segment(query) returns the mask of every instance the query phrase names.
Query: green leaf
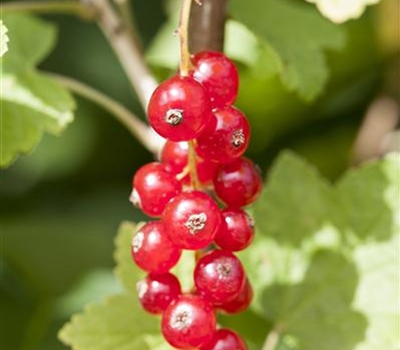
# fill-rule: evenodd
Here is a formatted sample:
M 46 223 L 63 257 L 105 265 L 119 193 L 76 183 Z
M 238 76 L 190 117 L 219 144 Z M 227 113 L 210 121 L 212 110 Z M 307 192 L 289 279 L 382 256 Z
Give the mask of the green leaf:
M 255 297 L 252 307 L 253 312 L 265 319 L 265 332 L 269 332 L 273 323 L 271 337 L 276 334 L 280 339 L 279 348 L 317 350 L 381 350 L 394 349 L 398 346 L 399 312 L 396 288 L 399 282 L 397 253 L 399 234 L 399 190 L 400 156 L 394 154 L 350 171 L 334 186 L 329 184 L 307 163 L 291 153 L 285 153 L 279 158 L 271 171 L 265 191 L 254 208 L 254 216 L 258 225 L 258 234 L 252 248 L 240 253 L 255 291 Z
M 59 337 L 66 345 L 70 345 L 73 349 L 88 350 L 167 350 L 169 349 L 161 339 L 159 321 L 156 317 L 145 313 L 141 310 L 134 295 L 131 293 L 111 297 L 99 304 L 88 306 L 82 314 L 73 316 L 70 323 L 66 324 L 60 332 Z
M 322 91 L 327 81 L 329 73 L 323 51 L 327 49 L 341 49 L 344 44 L 344 34 L 342 30 L 321 17 L 313 8 L 297 2 L 285 0 L 270 0 L 264 1 L 250 0 L 245 2 L 241 0 L 233 0 L 231 4 L 231 10 L 235 19 L 247 26 L 251 31 L 255 33 L 266 46 L 275 53 L 279 60 L 278 70 L 284 83 L 289 90 L 295 91 L 306 100 L 312 100 Z
M 41 138 L 44 131 L 54 134 L 59 134 L 73 119 L 72 111 L 75 107 L 74 101 L 68 92 L 57 83 L 49 78 L 33 71 L 24 71 L 14 75 L 6 73 L 2 77 L 2 82 L 3 88 L 1 92 L 0 99 L 3 107 L 2 116 L 2 146 L 0 162 L 0 166 L 3 167 L 11 164 L 18 154 L 29 152 L 38 142 Z
M 61 86 L 53 79 L 37 72 L 34 66 L 40 62 L 50 51 L 54 45 L 56 37 L 56 31 L 54 26 L 36 18 L 25 15 L 5 15 L 4 20 L 13 39 L 10 44 L 9 51 L 1 60 L 2 89 L 0 96 L 2 107 L 2 128 L 1 133 L 2 143 L 0 161 L 0 167 L 8 166 L 21 154 L 30 152 L 40 140 L 44 131 L 57 135 L 73 120 L 74 100 L 68 91 Z
M 254 212 L 257 217 L 264 218 L 258 222 L 261 231 L 266 233 L 278 241 L 296 245 L 302 240 L 320 228 L 323 224 L 330 210 L 329 195 L 330 188 L 328 184 L 318 173 L 315 168 L 306 163 L 303 159 L 290 152 L 285 152 L 280 157 L 275 164 L 268 177 L 268 184 L 260 199 L 256 203 L 254 207 Z M 282 223 L 285 223 L 285 230 L 282 229 Z
M 49 53 L 55 44 L 56 40 L 56 29 L 54 25 L 31 16 L 25 15 L 8 14 L 1 17 L 8 29 L 9 35 L 12 39 L 9 45 L 9 52 L 1 59 L 2 69 L 7 72 L 12 72 L 32 68 L 42 61 Z
M 307 0 L 308 2 L 315 3 L 320 12 L 327 18 L 336 23 L 342 23 L 350 19 L 355 19 L 360 17 L 365 11 L 367 6 L 379 3 L 381 0 L 354 0 L 350 1 L 342 0 Z
M 8 49 L 8 45 L 9 39 L 7 34 L 8 30 L 6 26 L 4 25 L 2 20 L 0 20 L 0 57 L 1 57 L 6 53 Z
M 385 241 L 400 231 L 400 219 L 398 213 L 400 213 L 400 203 L 399 199 L 400 187 L 399 177 L 400 167 L 400 158 L 398 154 L 393 154 L 378 162 L 373 162 L 366 164 L 360 169 L 349 171 L 339 182 L 335 194 L 336 199 L 335 206 L 340 209 L 338 227 L 339 225 L 349 241 L 355 244 L 360 240 L 372 240 Z
M 400 314 L 398 286 L 400 281 L 399 274 L 399 251 L 400 241 L 399 230 L 398 233 L 389 240 L 382 243 L 370 243 L 358 246 L 354 251 L 353 258 L 360 274 L 360 278 L 353 304 L 354 309 L 362 313 L 366 317 L 368 324 L 365 340 L 356 346 L 354 350 L 376 350 L 397 349 L 400 344 L 400 336 L 399 332 L 400 326 Z

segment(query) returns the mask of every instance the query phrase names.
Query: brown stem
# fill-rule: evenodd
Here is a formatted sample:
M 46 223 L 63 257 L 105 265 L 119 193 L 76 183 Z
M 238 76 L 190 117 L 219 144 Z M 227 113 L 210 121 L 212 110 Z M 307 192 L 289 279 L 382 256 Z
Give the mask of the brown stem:
M 158 84 L 146 64 L 143 55 L 136 42 L 132 38 L 129 32 L 111 5 L 107 0 L 82 0 L 95 11 L 100 26 L 121 63 L 130 81 L 136 92 L 143 107 L 146 109 L 149 100 L 152 93 Z
M 202 6 L 192 6 L 189 29 L 189 37 L 190 39 L 189 44 L 190 52 L 194 53 L 205 50 L 214 51 L 223 51 L 225 24 L 228 0 L 202 0 Z

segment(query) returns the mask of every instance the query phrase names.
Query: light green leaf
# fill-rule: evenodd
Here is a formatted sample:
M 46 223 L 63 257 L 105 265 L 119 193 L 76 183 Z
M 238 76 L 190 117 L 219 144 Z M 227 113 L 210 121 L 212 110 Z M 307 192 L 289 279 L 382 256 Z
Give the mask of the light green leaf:
M 234 18 L 245 25 L 260 38 L 263 43 L 279 57 L 279 70 L 282 80 L 289 90 L 295 91 L 306 100 L 312 100 L 322 91 L 329 74 L 323 51 L 329 49 L 339 50 L 344 44 L 344 34 L 341 28 L 335 26 L 319 16 L 315 10 L 302 4 L 285 0 L 273 0 L 263 1 L 251 0 L 247 1 L 233 0 L 231 4 L 231 10 Z
M 42 61 L 52 49 L 55 44 L 56 38 L 56 28 L 51 24 L 31 16 L 25 15 L 8 14 L 1 17 L 8 29 L 8 33 L 12 40 L 9 44 L 9 52 L 1 60 L 3 70 L 7 72 L 13 72 L 33 67 Z
M 75 103 L 68 91 L 66 90 L 53 80 L 33 71 L 26 70 L 16 74 L 3 74 L 2 79 L 2 84 L 3 88 L 0 95 L 0 99 L 3 107 L 2 113 L 1 148 L 0 167 L 9 166 L 19 154 L 29 152 L 39 141 L 44 131 L 54 134 L 59 134 L 73 119 L 72 111 L 75 107 Z
M 0 20 L 0 57 L 1 57 L 7 52 L 8 48 L 7 42 L 8 44 L 9 40 L 7 33 L 8 30 L 6 26 L 4 25 L 2 20 Z
M 2 112 L 2 118 L 0 160 L 0 167 L 9 166 L 19 155 L 30 152 L 40 140 L 44 131 L 58 135 L 73 119 L 74 101 L 70 93 L 51 78 L 37 72 L 34 67 L 48 54 L 55 44 L 56 31 L 54 26 L 36 18 L 26 15 L 4 15 L 3 19 L 13 39 L 9 46 L 9 50 L 5 56 L 0 58 L 2 87 L 0 101 L 3 107 Z
M 258 225 L 258 233 L 252 248 L 239 254 L 245 265 L 256 294 L 251 309 L 266 320 L 265 332 L 269 332 L 272 322 L 274 331 L 280 338 L 280 347 L 299 350 L 379 350 L 396 349 L 399 344 L 399 314 L 397 286 L 400 281 L 398 271 L 399 209 L 399 180 L 400 168 L 399 155 L 389 155 L 385 158 L 362 166 L 349 172 L 334 187 L 319 176 L 315 169 L 293 154 L 285 153 L 278 160 L 270 173 L 265 191 L 254 208 L 254 216 Z
M 364 165 L 361 169 L 351 170 L 338 183 L 335 195 L 335 209 L 339 211 L 339 221 L 336 225 L 340 226 L 346 237 L 353 244 L 357 244 L 359 240 L 376 240 L 381 241 L 388 240 L 393 235 L 400 232 L 400 183 L 399 179 L 400 169 L 400 158 L 399 154 L 391 154 L 381 161 L 368 163 Z
M 379 3 L 380 0 L 354 0 L 350 1 L 346 0 L 307 0 L 308 2 L 315 3 L 318 9 L 324 16 L 330 20 L 335 23 L 342 23 L 350 19 L 355 19 L 360 17 L 365 11 L 367 6 Z
M 99 304 L 88 306 L 83 313 L 73 316 L 70 322 L 63 327 L 59 333 L 59 338 L 66 344 L 77 350 L 166 350 L 170 349 L 161 338 L 160 332 L 159 319 L 151 315 L 144 313 L 140 308 L 135 296 L 131 293 L 111 297 Z
M 329 185 L 318 173 L 315 168 L 308 164 L 301 158 L 290 152 L 285 152 L 279 158 L 268 176 L 268 184 L 261 196 L 254 206 L 254 212 L 256 216 L 263 219 L 258 222 L 261 231 L 267 233 L 271 237 L 280 242 L 296 245 L 323 226 L 330 209 L 329 197 L 330 189 Z M 282 223 L 286 223 L 284 229 L 282 229 Z
M 353 254 L 353 258 L 360 274 L 360 278 L 353 304 L 354 309 L 362 313 L 366 318 L 368 322 L 368 326 L 366 332 L 365 340 L 356 346 L 354 350 L 375 350 L 398 349 L 400 345 L 400 318 L 399 289 L 400 278 L 399 273 L 399 257 L 400 237 L 399 232 L 389 240 L 382 243 L 370 243 L 356 247 Z

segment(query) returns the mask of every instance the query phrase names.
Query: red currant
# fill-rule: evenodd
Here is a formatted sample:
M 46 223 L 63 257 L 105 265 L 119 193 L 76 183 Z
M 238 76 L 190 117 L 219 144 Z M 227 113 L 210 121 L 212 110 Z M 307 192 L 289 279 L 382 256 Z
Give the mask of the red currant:
M 181 288 L 178 280 L 172 273 L 167 273 L 165 274 L 150 274 L 145 278 L 137 283 L 137 290 L 140 302 L 144 309 L 150 313 L 157 314 L 161 314 L 166 309 L 170 302 L 176 299 L 181 293 Z
M 199 191 L 183 192 L 171 200 L 165 208 L 162 219 L 165 225 L 167 235 L 178 247 L 191 250 L 195 250 L 204 248 L 212 242 L 221 223 L 221 217 L 219 209 L 216 203 L 210 196 L 203 192 Z
M 143 212 L 150 216 L 160 216 L 164 210 L 166 204 L 182 190 L 182 185 L 167 169 L 163 164 L 155 162 L 143 166 L 138 170 L 133 179 L 133 190 L 130 199 L 134 205 L 141 208 Z
M 211 340 L 216 328 L 216 317 L 212 306 L 204 299 L 200 296 L 192 295 L 182 295 L 170 304 L 165 311 L 162 318 L 162 333 L 169 344 L 178 349 L 188 349 L 199 348 Z
M 232 300 L 236 298 L 239 294 L 245 281 L 245 273 L 242 265 L 238 258 L 230 252 L 219 250 L 214 250 L 201 258 L 197 263 L 194 274 L 194 278 L 197 291 L 209 301 L 215 305 L 219 305 Z
M 183 141 L 179 142 L 175 142 L 167 140 L 162 150 L 161 155 L 161 161 L 168 169 L 170 171 L 175 174 L 180 174 L 184 169 L 188 163 L 188 152 L 189 146 L 188 142 Z
M 188 142 L 183 141 L 179 142 L 175 142 L 168 140 L 165 144 L 162 150 L 161 155 L 161 161 L 167 168 L 171 172 L 177 175 L 183 172 L 188 163 Z M 197 174 L 200 182 L 205 184 L 211 182 L 215 175 L 218 165 L 217 163 L 204 159 L 197 157 L 196 161 L 197 169 Z M 182 180 L 183 184 L 190 184 L 190 174 L 188 173 Z
M 206 184 L 212 182 L 212 181 L 215 176 L 219 166 L 219 164 L 215 162 L 213 162 L 207 159 L 203 159 L 199 157 L 197 159 L 197 174 L 200 182 L 204 184 Z
M 230 251 L 239 251 L 248 247 L 251 243 L 254 237 L 254 222 L 252 218 L 250 218 L 246 212 L 240 209 L 230 208 L 222 210 L 222 224 L 215 237 L 215 243 L 222 249 Z
M 218 307 L 223 311 L 230 314 L 234 314 L 239 313 L 247 309 L 251 303 L 253 298 L 253 290 L 249 281 L 247 279 L 241 290 L 238 296 L 233 300 L 229 302 L 222 304 L 222 305 Z
M 220 199 L 228 205 L 234 207 L 240 207 L 245 206 L 255 201 L 262 188 L 262 179 L 259 171 L 252 161 L 243 157 L 238 159 L 237 159 L 230 163 L 222 165 L 219 169 L 214 180 L 214 186 L 216 193 Z
M 199 52 L 193 58 L 193 62 L 195 67 L 192 76 L 204 86 L 210 97 L 211 103 L 213 108 L 231 104 L 235 101 L 238 92 L 239 78 L 237 69 L 231 60 L 221 53 L 217 52 Z
M 146 224 L 140 228 L 133 238 L 131 250 L 132 256 L 136 264 L 142 269 L 148 272 L 159 273 L 163 273 L 168 272 L 171 268 L 175 266 L 179 259 L 182 251 L 174 245 L 169 239 L 165 233 L 165 227 L 161 221 L 154 221 Z
M 235 332 L 231 330 L 227 329 L 220 329 L 215 332 L 211 342 L 200 348 L 200 350 L 246 350 L 248 349 L 243 339 Z
M 208 125 L 205 130 L 197 139 L 197 152 L 202 157 L 216 162 L 225 163 L 229 162 L 236 158 L 240 157 L 245 151 L 248 145 L 250 138 L 250 127 L 247 119 L 244 114 L 237 109 L 231 106 L 227 106 L 223 108 L 215 110 Z
M 205 90 L 201 84 L 192 78 L 188 77 L 175 76 L 160 84 L 154 92 L 150 100 L 148 108 L 148 117 L 151 125 L 161 136 L 174 141 L 181 141 L 190 140 L 197 137 L 203 131 L 211 116 L 208 96 Z

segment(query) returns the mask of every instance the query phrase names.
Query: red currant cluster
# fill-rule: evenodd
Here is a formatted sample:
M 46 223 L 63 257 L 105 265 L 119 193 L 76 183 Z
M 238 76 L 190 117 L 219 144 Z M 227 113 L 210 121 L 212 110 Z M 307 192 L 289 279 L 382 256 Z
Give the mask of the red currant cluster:
M 232 252 L 243 250 L 251 244 L 254 234 L 254 222 L 242 208 L 255 200 L 261 189 L 261 177 L 256 167 L 249 159 L 242 157 L 248 145 L 250 133 L 249 124 L 244 114 L 233 106 L 238 90 L 238 73 L 234 64 L 223 54 L 214 52 L 202 52 L 192 57 L 193 67 L 189 76 L 175 76 L 160 84 L 152 96 L 148 108 L 148 115 L 151 126 L 167 140 L 161 155 L 161 161 L 145 165 L 134 175 L 131 201 L 150 217 L 162 217 L 157 221 L 149 222 L 139 229 L 132 241 L 132 258 L 139 267 L 150 274 L 137 284 L 140 303 L 149 313 L 162 314 L 162 332 L 166 340 L 177 349 L 225 350 L 238 350 L 247 349 L 245 343 L 235 332 L 225 329 L 216 330 L 216 310 L 231 314 L 241 312 L 249 306 L 252 298 L 252 290 L 240 261 Z M 194 273 L 194 287 L 191 293 L 182 293 L 179 281 L 170 271 L 180 259 L 182 249 L 197 251 L 197 261 Z M 216 201 L 215 196 L 227 206 L 222 211 Z

